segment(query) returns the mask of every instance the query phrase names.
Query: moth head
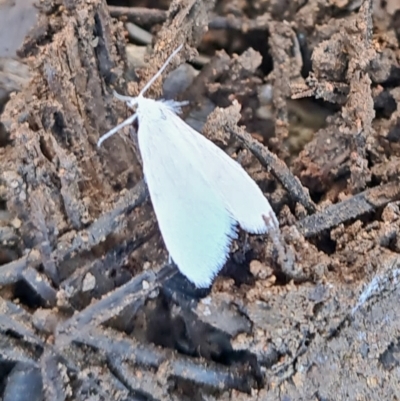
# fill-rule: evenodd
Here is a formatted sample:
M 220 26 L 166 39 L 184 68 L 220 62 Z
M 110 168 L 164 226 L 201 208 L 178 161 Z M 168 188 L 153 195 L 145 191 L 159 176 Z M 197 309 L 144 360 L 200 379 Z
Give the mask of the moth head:
M 144 98 L 144 94 L 154 82 L 162 73 L 166 68 L 176 54 L 182 49 L 183 45 L 181 44 L 167 59 L 163 65 L 158 71 L 143 88 L 137 97 L 133 97 L 121 95 L 114 91 L 114 96 L 118 99 L 125 102 L 129 108 L 134 109 L 137 107 L 139 100 Z M 99 148 L 103 142 L 117 132 L 122 128 L 128 125 L 133 123 L 137 118 L 137 114 L 135 113 L 123 122 L 102 136 L 100 138 L 97 144 Z M 175 112 L 180 112 L 180 106 L 183 105 L 176 102 L 174 104 L 170 104 L 169 107 Z

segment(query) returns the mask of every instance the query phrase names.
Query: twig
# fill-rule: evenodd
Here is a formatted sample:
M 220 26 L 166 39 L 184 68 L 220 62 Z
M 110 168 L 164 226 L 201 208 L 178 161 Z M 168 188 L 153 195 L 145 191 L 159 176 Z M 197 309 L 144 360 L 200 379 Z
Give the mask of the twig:
M 47 277 L 43 274 L 41 274 L 35 269 L 29 266 L 21 272 L 21 277 L 35 292 L 44 302 L 47 306 L 56 306 L 56 291 L 48 281 Z
M 60 284 L 60 288 L 68 289 L 68 299 L 77 298 L 78 300 L 83 291 L 82 284 L 85 277 L 90 271 L 94 274 L 104 272 L 111 266 L 115 269 L 121 269 L 126 260 L 127 257 L 145 242 L 154 234 L 156 226 L 156 221 L 154 217 L 146 221 L 143 225 L 141 224 L 135 231 L 135 237 L 128 241 L 124 241 L 111 249 L 101 258 L 97 258 L 91 262 L 89 261 L 77 269 Z
M 113 291 L 104 298 L 97 302 L 89 306 L 80 312 L 76 314 L 62 324 L 57 327 L 57 343 L 60 344 L 66 340 L 67 343 L 71 341 L 74 333 L 78 331 L 82 331 L 86 326 L 97 326 L 117 315 L 125 307 L 129 305 L 134 305 L 138 309 L 144 303 L 147 298 L 147 294 L 153 290 L 156 286 L 155 282 L 156 276 L 152 271 L 147 271 L 131 279 L 129 282 Z M 148 283 L 145 286 L 144 282 Z
M 49 350 L 45 350 L 45 351 L 41 358 L 41 370 L 43 382 L 43 388 L 45 392 L 45 400 L 52 401 L 64 401 L 66 398 L 65 385 L 64 385 L 62 372 L 59 371 L 64 368 L 60 362 L 59 357 L 54 354 Z
M 16 335 L 20 336 L 27 342 L 35 346 L 44 347 L 44 344 L 40 338 L 35 335 L 34 331 L 27 328 L 27 326 L 11 318 L 5 313 L 0 314 L 0 332 L 7 333 L 13 332 Z
M 316 206 L 312 201 L 307 190 L 301 184 L 298 178 L 294 176 L 284 162 L 279 159 L 276 155 L 271 152 L 263 145 L 242 129 L 231 130 L 229 131 L 242 141 L 257 158 L 263 166 L 271 172 L 279 181 L 288 192 L 294 201 L 301 203 L 310 215 L 316 212 Z
M 170 350 L 163 349 L 149 344 L 142 344 L 130 339 L 118 339 L 118 335 L 113 330 L 101 330 L 92 328 L 87 332 L 83 333 L 79 331 L 73 332 L 73 340 L 74 342 L 86 345 L 102 351 L 111 356 L 116 355 L 127 361 L 149 368 L 158 369 L 162 365 L 166 378 L 177 378 L 188 381 L 200 386 L 205 386 L 217 390 L 235 389 L 246 392 L 250 392 L 252 383 L 251 377 L 246 377 L 249 375 L 243 375 L 243 371 L 218 365 L 208 360 L 206 365 L 201 365 L 191 358 L 181 356 Z
M 267 29 L 271 18 L 270 14 L 265 14 L 253 19 L 243 18 L 232 15 L 224 16 L 214 16 L 209 23 L 209 29 L 222 30 L 227 29 L 241 31 L 245 32 L 253 30 L 262 30 Z M 152 25 L 162 23 L 167 19 L 167 11 L 156 9 L 152 9 L 141 7 L 127 7 L 109 6 L 110 15 L 115 18 L 126 17 L 129 21 L 139 25 Z
M 330 206 L 318 213 L 307 217 L 296 224 L 297 228 L 304 237 L 309 238 L 318 234 L 325 230 L 332 228 L 356 218 L 364 214 L 372 212 L 378 208 L 383 207 L 389 203 L 400 199 L 400 183 L 396 181 L 378 187 L 367 190 L 346 200 L 334 205 Z
M 74 333 L 78 331 L 82 331 L 86 328 L 91 326 L 96 327 L 119 314 L 125 307 L 130 306 L 139 309 L 145 302 L 149 294 L 153 292 L 159 284 L 177 272 L 168 265 L 160 269 L 158 275 L 151 271 L 146 271 L 136 276 L 127 283 L 111 292 L 101 300 L 89 306 L 57 327 L 57 336 L 56 340 L 58 344 L 68 343 L 72 341 Z
M 126 17 L 130 21 L 136 24 L 143 25 L 152 25 L 162 23 L 166 20 L 168 15 L 167 11 L 158 9 L 151 9 L 143 7 L 128 7 L 112 6 L 108 6 L 111 16 L 115 18 Z
M 3 334 L 0 330 L 0 363 L 3 367 L 5 362 L 8 364 L 21 362 L 21 363 L 37 367 L 38 365 L 37 360 L 38 356 L 38 352 L 33 352 L 34 347 L 23 347 L 20 340 L 14 338 L 8 334 Z
M 55 260 L 61 261 L 77 252 L 88 250 L 97 245 L 106 237 L 110 234 L 116 232 L 124 225 L 119 218 L 147 201 L 148 193 L 145 185 L 142 181 L 118 201 L 113 209 L 97 219 L 90 227 L 78 233 L 72 243 L 68 240 L 70 233 L 66 234 L 64 238 L 60 238 L 56 250 L 52 252 L 50 257 Z M 41 263 L 41 259 L 35 256 L 37 252 L 33 251 L 28 255 L 24 256 L 17 260 L 0 266 L 0 286 L 9 285 L 21 280 L 23 271 L 29 266 L 36 269 Z
M 70 256 L 75 252 L 79 252 L 83 250 L 87 250 L 100 243 L 106 237 L 110 234 L 117 231 L 123 224 L 118 220 L 121 217 L 143 204 L 147 199 L 148 194 L 147 189 L 143 181 L 141 181 L 121 199 L 116 204 L 114 208 L 109 212 L 100 217 L 86 230 L 79 232 L 78 234 L 70 246 L 63 247 L 62 239 L 55 256 L 62 259 Z
M 10 262 L 6 264 L 0 266 L 0 287 L 13 284 L 21 279 L 21 275 L 28 265 L 29 261 L 29 257 L 30 256 L 26 255 L 15 261 Z M 36 266 L 40 265 L 40 260 L 37 260 Z

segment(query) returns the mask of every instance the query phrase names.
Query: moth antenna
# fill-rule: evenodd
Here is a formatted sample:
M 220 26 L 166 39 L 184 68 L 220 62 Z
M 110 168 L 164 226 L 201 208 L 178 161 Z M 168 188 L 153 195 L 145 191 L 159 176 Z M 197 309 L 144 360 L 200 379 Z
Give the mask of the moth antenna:
M 175 49 L 171 55 L 170 55 L 162 66 L 154 76 L 147 83 L 141 91 L 138 96 L 139 97 L 143 96 L 143 95 L 151 86 L 155 81 L 163 72 L 171 61 L 182 48 L 184 44 L 182 44 Z
M 97 146 L 100 147 L 103 142 L 124 127 L 131 124 L 135 121 L 137 117 L 137 113 L 136 113 L 131 116 L 118 125 L 102 136 L 100 138 L 97 143 Z

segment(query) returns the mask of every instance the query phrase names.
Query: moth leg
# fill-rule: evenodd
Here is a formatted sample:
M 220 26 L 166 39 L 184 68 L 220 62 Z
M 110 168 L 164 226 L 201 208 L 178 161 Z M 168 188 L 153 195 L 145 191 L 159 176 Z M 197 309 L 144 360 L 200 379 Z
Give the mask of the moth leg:
M 168 99 L 170 100 L 162 100 L 162 102 L 170 108 L 174 113 L 179 114 L 181 113 L 181 107 L 185 106 L 189 104 L 189 101 L 183 101 L 177 102 L 179 101 L 172 100 Z
M 190 102 L 186 100 L 184 101 L 177 101 L 171 100 L 171 103 L 172 101 L 175 107 L 180 107 L 185 106 L 189 104 L 190 104 Z

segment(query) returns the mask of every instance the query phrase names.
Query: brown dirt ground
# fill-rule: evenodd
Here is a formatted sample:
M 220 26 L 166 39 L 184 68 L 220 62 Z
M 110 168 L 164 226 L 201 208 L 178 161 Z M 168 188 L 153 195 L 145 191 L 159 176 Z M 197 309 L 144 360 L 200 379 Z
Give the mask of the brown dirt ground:
M 0 88 L 6 95 L 15 90 L 2 111 L 0 135 L 0 399 L 8 400 L 320 400 L 400 400 L 400 257 L 400 7 L 397 1 L 359 0 L 256 0 L 192 0 L 113 2 L 109 10 L 104 0 L 46 0 L 40 3 L 38 20 L 18 51 L 19 73 L 3 58 L 0 64 Z M 278 216 L 282 232 L 280 246 L 265 237 L 252 237 L 234 244 L 231 258 L 210 291 L 199 293 L 165 263 L 167 257 L 144 185 L 135 147 L 126 135 L 115 135 L 101 150 L 95 146 L 99 136 L 124 119 L 129 111 L 112 97 L 112 89 L 135 95 L 180 43 L 186 44 L 168 71 L 188 60 L 203 68 L 175 98 L 191 101 L 182 114 L 186 121 L 200 119 L 204 134 L 238 159 L 260 185 Z M 152 52 L 145 67 L 134 70 L 127 57 L 124 23 L 128 20 L 152 33 Z M 148 97 L 162 96 L 161 79 L 149 90 Z M 121 6 L 135 6 L 117 22 Z M 0 7 L 15 5 L 2 1 Z

